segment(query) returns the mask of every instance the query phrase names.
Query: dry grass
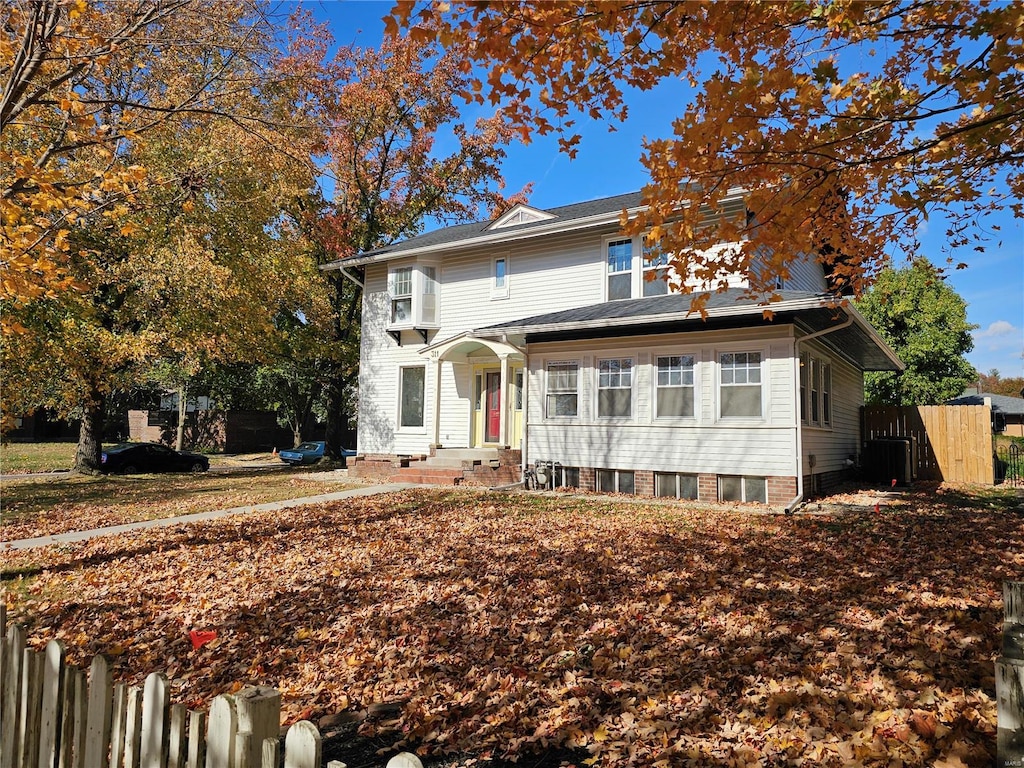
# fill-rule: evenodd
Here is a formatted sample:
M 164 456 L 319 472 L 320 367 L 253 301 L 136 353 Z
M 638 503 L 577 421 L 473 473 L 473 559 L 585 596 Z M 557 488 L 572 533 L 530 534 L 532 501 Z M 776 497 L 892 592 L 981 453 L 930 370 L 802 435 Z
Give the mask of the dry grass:
M 0 533 L 5 540 L 19 539 L 166 517 L 317 495 L 345 489 L 348 485 L 315 479 L 315 470 L 287 468 L 260 472 L 243 471 L 194 474 L 111 476 L 64 476 L 10 480 L 3 482 L 3 514 L 0 520 Z

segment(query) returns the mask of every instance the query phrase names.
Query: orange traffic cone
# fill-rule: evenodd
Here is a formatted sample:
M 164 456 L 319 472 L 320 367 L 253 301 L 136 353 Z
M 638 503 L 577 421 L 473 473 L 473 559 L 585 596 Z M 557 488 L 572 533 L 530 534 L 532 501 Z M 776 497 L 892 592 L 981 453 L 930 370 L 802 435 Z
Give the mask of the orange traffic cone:
M 277 456 L 278 454 L 276 447 L 274 447 L 272 453 L 273 456 Z

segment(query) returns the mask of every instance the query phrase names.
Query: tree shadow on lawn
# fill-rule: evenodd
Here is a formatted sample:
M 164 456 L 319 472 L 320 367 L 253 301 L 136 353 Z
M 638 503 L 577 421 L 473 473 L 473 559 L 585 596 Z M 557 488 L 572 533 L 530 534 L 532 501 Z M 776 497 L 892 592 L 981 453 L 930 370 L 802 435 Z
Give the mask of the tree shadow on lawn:
M 681 759 L 694 749 L 702 765 L 726 764 L 748 747 L 768 762 L 806 759 L 815 734 L 849 740 L 860 730 L 907 764 L 924 764 L 957 745 L 969 765 L 989 764 L 995 742 L 977 693 L 993 697 L 992 660 L 998 652 L 1002 581 L 1020 572 L 1010 557 L 1024 542 L 1020 516 L 1002 509 L 975 511 L 937 502 L 927 509 L 809 518 L 758 517 L 714 512 L 666 514 L 665 508 L 615 507 L 593 502 L 533 501 L 526 515 L 515 497 L 409 493 L 167 531 L 148 547 L 140 537 L 92 555 L 88 564 L 145 569 L 153 557 L 194 554 L 209 570 L 190 579 L 191 601 L 208 597 L 211 605 L 186 626 L 169 593 L 181 586 L 172 574 L 123 591 L 124 599 L 43 605 L 35 620 L 41 627 L 92 628 L 89 652 L 116 640 L 115 628 L 137 628 L 152 658 L 132 646 L 116 661 L 123 674 L 145 675 L 162 658 L 175 658 L 178 694 L 204 698 L 239 681 L 281 687 L 290 716 L 319 716 L 383 701 L 403 701 L 399 734 L 364 723 L 363 738 L 400 740 L 439 753 L 520 756 L 579 745 L 638 750 L 630 760 Z M 222 641 L 194 652 L 186 637 L 189 628 L 217 629 Z M 235 587 L 238 567 L 247 560 L 266 569 L 249 590 Z M 907 725 L 914 711 L 941 720 L 942 729 Z M 62 566 L 77 571 L 82 559 Z

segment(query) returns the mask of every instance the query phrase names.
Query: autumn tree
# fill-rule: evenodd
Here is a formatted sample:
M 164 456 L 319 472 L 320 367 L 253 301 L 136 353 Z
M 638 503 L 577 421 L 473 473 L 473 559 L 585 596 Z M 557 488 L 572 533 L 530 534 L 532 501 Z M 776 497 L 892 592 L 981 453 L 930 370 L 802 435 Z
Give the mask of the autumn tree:
M 329 201 L 306 217 L 309 236 L 317 241 L 316 261 L 323 265 L 418 234 L 429 220 L 451 222 L 474 218 L 480 210 L 502 205 L 500 163 L 510 132 L 501 118 L 483 119 L 470 126 L 460 122 L 459 94 L 468 86 L 455 53 L 440 54 L 433 45 L 402 38 L 386 38 L 377 50 L 342 49 L 329 67 L 322 95 L 322 106 L 327 123 L 326 154 L 329 159 L 326 169 L 333 190 Z M 331 326 L 319 353 L 329 348 L 333 354 L 321 360 L 327 417 L 327 442 L 332 455 L 354 443 L 348 416 L 353 410 L 358 369 L 361 287 L 336 269 L 323 272 L 332 309 Z
M 625 225 L 628 233 L 647 232 L 673 254 L 680 274 L 692 273 L 708 288 L 724 288 L 720 272 L 747 272 L 752 296 L 772 298 L 777 277 L 786 277 L 793 261 L 806 253 L 817 254 L 845 290 L 862 291 L 895 248 L 913 252 L 920 223 L 939 213 L 949 218 L 951 245 L 961 247 L 980 235 L 971 225 L 979 215 L 1006 205 L 1024 216 L 1024 70 L 1019 3 L 814 0 L 780 3 L 730 2 L 622 2 L 530 3 L 502 0 L 497 2 L 397 3 L 390 22 L 393 29 L 405 25 L 416 39 L 437 39 L 460 50 L 462 70 L 471 76 L 463 94 L 473 101 L 505 105 L 523 140 L 554 132 L 569 155 L 577 152 L 579 116 L 614 124 L 629 119 L 628 88 L 647 90 L 664 81 L 678 81 L 692 89 L 691 102 L 682 106 L 671 136 L 648 139 L 640 159 L 652 178 L 643 193 L 649 209 Z M 747 218 L 722 218 L 717 227 L 702 226 L 702 220 L 735 187 L 747 190 Z M 705 253 L 700 249 L 721 240 L 742 242 L 737 250 Z M 767 254 L 767 270 L 750 270 L 754 259 Z
M 902 372 L 878 372 L 865 374 L 866 401 L 873 404 L 894 405 L 932 405 L 960 395 L 974 378 L 974 369 L 963 356 L 974 347 L 970 331 L 975 327 L 967 322 L 966 303 L 948 284 L 935 267 L 922 257 L 902 269 L 884 269 L 872 287 L 856 305 L 908 367 Z
M 1024 377 L 1003 377 L 997 369 L 992 369 L 987 373 L 978 373 L 978 385 L 981 392 L 1013 397 L 1024 397 Z
M 44 270 L 5 259 L 5 273 L 14 275 L 0 305 L 8 333 L 1 348 L 5 370 L 4 410 L 8 412 L 44 405 L 83 419 L 75 468 L 90 472 L 98 467 L 106 400 L 111 394 L 173 366 L 182 382 L 210 361 L 258 355 L 274 332 L 269 318 L 283 306 L 298 306 L 317 283 L 301 280 L 309 262 L 295 256 L 301 234 L 290 228 L 284 212 L 314 184 L 309 159 L 313 139 L 300 124 L 303 90 L 280 53 L 280 35 L 259 8 L 239 2 L 187 2 L 152 4 L 159 12 L 150 16 L 148 4 L 27 3 L 17 9 L 24 16 L 49 7 L 59 20 L 54 27 L 8 25 L 24 35 L 20 51 L 42 50 L 39 65 L 18 69 L 25 105 L 4 113 L 3 146 L 8 155 L 22 158 L 5 177 L 4 220 L 17 230 L 32 215 L 32 242 L 5 239 L 5 253 L 50 261 Z M 138 182 L 127 188 L 120 180 L 120 168 Z M 39 30 L 49 30 L 48 43 L 38 43 Z M 63 125 L 65 111 L 82 119 Z M 47 51 L 62 51 L 51 63 Z

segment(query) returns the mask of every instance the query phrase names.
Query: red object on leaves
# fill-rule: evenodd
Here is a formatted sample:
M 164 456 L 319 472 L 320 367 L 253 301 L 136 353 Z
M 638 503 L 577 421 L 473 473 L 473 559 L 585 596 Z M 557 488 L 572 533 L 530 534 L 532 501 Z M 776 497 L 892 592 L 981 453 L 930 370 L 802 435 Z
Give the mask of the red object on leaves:
M 216 631 L 205 631 L 191 630 L 189 634 L 194 650 L 198 650 L 218 637 Z
M 891 487 L 893 488 L 895 487 L 897 483 L 897 479 L 892 479 L 891 483 Z
M 874 509 L 874 510 L 876 514 L 880 514 L 880 504 L 878 503 L 876 503 Z

